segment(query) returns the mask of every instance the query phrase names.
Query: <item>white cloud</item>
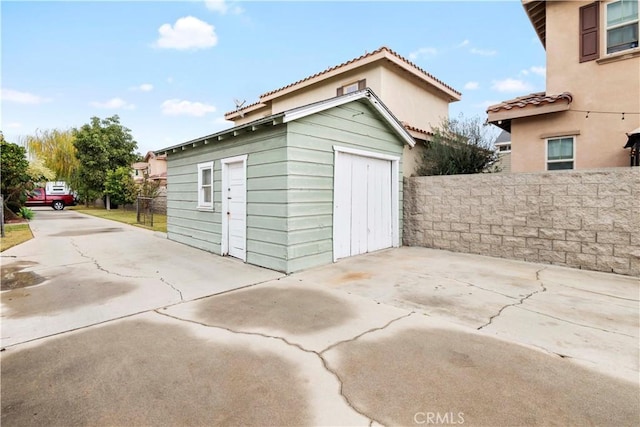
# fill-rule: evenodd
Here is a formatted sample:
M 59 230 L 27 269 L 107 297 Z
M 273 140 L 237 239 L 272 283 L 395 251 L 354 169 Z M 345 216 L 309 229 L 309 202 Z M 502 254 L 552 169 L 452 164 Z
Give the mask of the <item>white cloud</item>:
M 235 2 L 228 2 L 225 0 L 205 0 L 205 4 L 208 9 L 215 12 L 219 13 L 223 15 L 229 13 L 236 14 L 240 14 L 244 12 L 244 11 L 241 7 L 236 5 Z
M 163 102 L 161 106 L 162 108 L 162 113 L 166 115 L 188 115 L 197 117 L 201 117 L 208 113 L 215 112 L 216 108 L 215 106 L 202 103 L 176 99 L 171 99 Z
M 189 16 L 178 19 L 173 26 L 166 24 L 162 25 L 158 30 L 160 36 L 155 45 L 160 48 L 184 50 L 193 49 L 192 50 L 209 48 L 214 46 L 219 42 L 213 26 L 192 16 Z
M 465 40 L 458 44 L 456 47 L 461 48 L 469 45 L 470 43 L 471 42 L 467 39 L 465 39 Z
M 29 104 L 33 105 L 45 103 L 51 101 L 51 98 L 47 98 L 36 95 L 26 92 L 22 92 L 10 89 L 2 88 L 0 94 L 1 99 L 5 101 L 13 102 L 21 104 Z
M 529 71 L 537 75 L 542 76 L 546 76 L 546 67 L 538 66 L 534 66 L 530 67 Z
M 464 86 L 464 89 L 469 90 L 475 90 L 479 88 L 479 83 L 474 81 L 469 81 L 471 82 L 467 82 Z
M 546 67 L 540 66 L 533 66 L 528 69 L 521 70 L 519 74 L 526 76 L 530 74 L 534 74 L 543 77 L 547 76 L 546 75 Z
M 412 60 L 416 60 L 420 57 L 431 57 L 437 55 L 438 52 L 436 48 L 430 47 L 423 47 L 425 48 L 420 48 L 417 50 L 409 54 L 409 58 Z
M 130 90 L 134 91 L 149 92 L 153 90 L 153 85 L 148 83 L 145 83 L 138 86 L 131 87 Z
M 528 91 L 532 89 L 530 84 L 522 80 L 509 78 L 501 80 L 494 80 L 491 88 L 500 92 L 519 92 Z
M 12 129 L 17 129 L 22 128 L 22 123 L 16 122 L 11 122 L 7 124 L 6 127 Z
M 90 105 L 97 108 L 110 109 L 125 109 L 130 110 L 135 109 L 135 105 L 128 103 L 124 100 L 116 97 L 109 100 L 105 102 L 99 102 L 95 101 L 90 103 Z
M 476 55 L 485 56 L 494 56 L 498 53 L 497 52 L 496 50 L 480 49 L 474 48 L 470 48 L 469 52 Z

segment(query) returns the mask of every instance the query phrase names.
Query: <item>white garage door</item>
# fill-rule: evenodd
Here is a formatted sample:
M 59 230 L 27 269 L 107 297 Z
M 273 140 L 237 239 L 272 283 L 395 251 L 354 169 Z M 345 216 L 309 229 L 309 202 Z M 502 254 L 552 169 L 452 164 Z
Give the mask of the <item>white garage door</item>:
M 336 151 L 334 185 L 334 259 L 346 257 L 386 248 L 396 245 L 397 221 L 397 187 L 393 181 L 398 179 L 393 159 L 371 157 L 366 155 Z

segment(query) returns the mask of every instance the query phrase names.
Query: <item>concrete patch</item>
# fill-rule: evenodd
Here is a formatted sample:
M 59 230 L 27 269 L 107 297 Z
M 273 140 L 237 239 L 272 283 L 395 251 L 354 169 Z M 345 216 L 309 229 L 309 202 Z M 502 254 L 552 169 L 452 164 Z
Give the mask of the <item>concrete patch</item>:
M 575 362 L 615 377 L 628 380 L 637 381 L 638 377 L 640 355 L 637 332 L 635 336 L 631 336 L 575 323 L 562 319 L 531 311 L 524 307 L 520 306 L 505 310 L 492 324 L 487 333 L 511 340 L 545 349 L 550 352 L 570 357 Z
M 112 299 L 126 294 L 133 291 L 136 287 L 122 280 L 106 280 L 98 281 L 75 274 L 71 276 L 63 276 L 54 278 L 44 285 L 30 289 L 15 289 L 2 294 L 3 311 L 6 318 L 21 318 L 35 316 L 49 316 L 86 306 L 103 304 Z
M 212 298 L 205 299 L 197 303 L 197 317 L 201 322 L 237 330 L 259 327 L 271 328 L 294 334 L 305 334 L 337 327 L 347 322 L 353 317 L 350 305 L 344 301 L 326 292 L 309 288 L 290 288 L 286 289 L 270 287 L 254 287 L 249 289 L 229 293 Z
M 1 269 L 0 290 L 5 291 L 33 286 L 41 283 L 45 281 L 45 278 L 32 271 L 21 271 L 38 264 L 34 262 L 22 261 L 8 264 L 2 264 Z
M 55 237 L 67 237 L 84 236 L 105 233 L 121 232 L 124 231 L 122 228 L 116 227 L 108 227 L 106 228 L 89 229 L 71 230 L 65 231 L 53 234 L 50 234 L 50 236 Z
M 605 374 L 625 379 L 638 377 L 638 333 L 640 329 L 640 305 L 638 294 L 640 283 L 637 278 L 554 266 L 413 247 L 401 247 L 342 260 L 331 266 L 306 271 L 295 275 L 302 285 L 316 283 L 355 294 L 397 307 L 426 314 L 520 343 L 571 357 L 577 362 Z M 352 277 L 356 280 L 344 281 L 342 277 Z
M 342 344 L 324 354 L 330 365 L 343 380 L 343 392 L 356 407 L 383 425 L 408 425 L 425 424 L 428 417 L 448 418 L 443 424 L 486 425 L 496 426 L 531 425 L 636 425 L 640 416 L 640 398 L 638 394 L 638 384 L 616 380 L 583 368 L 568 361 L 517 345 L 478 334 L 449 329 L 404 328 L 402 320 L 384 330 L 369 334 L 355 341 Z
M 90 329 L 74 334 L 68 334 L 24 350 L 14 350 L 2 357 L 2 425 L 293 425 L 310 424 L 313 420 L 307 396 L 310 384 L 304 380 L 296 366 L 273 352 L 259 351 L 227 342 L 208 342 L 195 337 L 182 327 L 136 320 Z
M 401 318 L 409 316 L 411 312 L 375 302 L 369 299 L 347 294 L 340 291 L 331 291 L 319 285 L 308 283 L 301 284 L 295 275 L 267 283 L 165 308 L 158 312 L 180 319 L 187 319 L 198 323 L 227 329 L 234 332 L 259 335 L 284 340 L 307 351 L 320 352 L 338 343 L 351 340 L 362 334 L 385 327 Z

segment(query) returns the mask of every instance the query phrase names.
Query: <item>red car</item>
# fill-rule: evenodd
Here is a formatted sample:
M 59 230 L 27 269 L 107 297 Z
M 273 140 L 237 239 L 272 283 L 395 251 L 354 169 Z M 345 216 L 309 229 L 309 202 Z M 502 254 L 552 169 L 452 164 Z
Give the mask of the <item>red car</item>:
M 55 210 L 63 210 L 65 206 L 72 206 L 76 204 L 74 196 L 71 194 L 47 194 L 45 188 L 37 188 L 30 192 L 25 205 L 29 207 L 40 206 L 50 206 Z

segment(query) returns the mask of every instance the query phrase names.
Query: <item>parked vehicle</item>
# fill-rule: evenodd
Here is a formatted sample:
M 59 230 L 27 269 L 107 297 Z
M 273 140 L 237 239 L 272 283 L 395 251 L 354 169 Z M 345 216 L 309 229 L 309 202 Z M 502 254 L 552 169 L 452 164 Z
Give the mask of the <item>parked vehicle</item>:
M 45 187 L 35 188 L 28 196 L 25 205 L 29 207 L 40 206 L 50 206 L 55 210 L 63 210 L 65 206 L 72 206 L 76 204 L 76 199 L 65 182 L 47 182 Z

